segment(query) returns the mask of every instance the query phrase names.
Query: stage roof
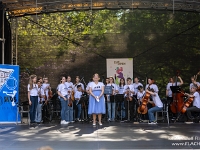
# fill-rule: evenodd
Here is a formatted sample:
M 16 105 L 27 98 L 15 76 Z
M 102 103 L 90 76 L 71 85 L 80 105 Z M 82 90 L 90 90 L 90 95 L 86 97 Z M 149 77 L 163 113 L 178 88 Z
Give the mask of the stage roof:
M 2 0 L 3 3 L 10 17 L 19 16 L 30 15 L 34 14 L 57 12 L 79 10 L 86 10 L 115 9 L 149 9 L 166 10 L 185 11 L 200 12 L 200 0 Z

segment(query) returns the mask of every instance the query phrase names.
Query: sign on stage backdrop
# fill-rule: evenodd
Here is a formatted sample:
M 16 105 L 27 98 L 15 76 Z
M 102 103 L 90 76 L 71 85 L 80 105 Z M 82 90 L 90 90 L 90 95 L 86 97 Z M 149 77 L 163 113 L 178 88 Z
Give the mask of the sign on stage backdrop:
M 11 65 L 0 65 L 0 115 L 0 122 L 6 122 L 6 123 L 16 122 L 17 110 L 17 105 L 19 97 L 19 66 Z M 20 118 L 17 119 L 20 120 Z
M 110 76 L 114 77 L 116 81 L 115 80 L 116 84 L 119 84 L 120 79 L 123 78 L 126 80 L 127 77 L 133 78 L 133 58 L 114 58 L 112 59 L 108 59 L 106 60 L 107 66 L 107 77 L 111 77 Z

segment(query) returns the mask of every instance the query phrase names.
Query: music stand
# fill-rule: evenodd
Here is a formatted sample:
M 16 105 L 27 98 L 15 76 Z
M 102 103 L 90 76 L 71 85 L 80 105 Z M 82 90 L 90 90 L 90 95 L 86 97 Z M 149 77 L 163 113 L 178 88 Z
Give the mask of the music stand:
M 81 110 L 82 118 L 81 116 L 81 121 L 87 121 L 88 120 L 87 115 L 87 108 L 86 104 L 88 101 L 88 96 L 84 93 L 81 97 L 79 101 L 76 105 L 81 104 L 82 109 Z
M 109 95 L 113 94 L 112 93 L 112 86 L 105 86 L 104 90 L 104 94 Z
M 173 94 L 174 93 L 180 93 L 181 89 L 180 86 L 170 86 L 170 88 Z

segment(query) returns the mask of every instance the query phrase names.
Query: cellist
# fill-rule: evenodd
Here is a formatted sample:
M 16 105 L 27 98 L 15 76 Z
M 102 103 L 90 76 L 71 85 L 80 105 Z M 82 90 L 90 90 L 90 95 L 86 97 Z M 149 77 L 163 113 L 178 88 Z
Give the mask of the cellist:
M 186 94 L 188 93 L 184 94 L 190 97 L 193 97 L 194 98 L 193 102 L 193 106 L 192 107 L 188 107 L 186 110 L 187 116 L 189 120 L 193 120 L 194 118 L 191 114 L 191 112 L 200 112 L 200 96 L 198 92 L 195 90 L 197 90 L 197 86 L 192 86 L 191 88 L 191 92 L 194 94 Z
M 148 111 L 149 123 L 147 124 L 157 124 L 156 120 L 155 119 L 154 113 L 158 111 L 161 111 L 163 108 L 163 104 L 158 94 L 158 88 L 156 84 L 154 84 L 154 80 L 151 78 L 148 79 L 148 84 L 146 86 L 146 92 L 150 93 L 153 101 L 149 101 L 151 100 L 147 101 L 152 104 L 155 104 L 155 106 L 149 109 Z

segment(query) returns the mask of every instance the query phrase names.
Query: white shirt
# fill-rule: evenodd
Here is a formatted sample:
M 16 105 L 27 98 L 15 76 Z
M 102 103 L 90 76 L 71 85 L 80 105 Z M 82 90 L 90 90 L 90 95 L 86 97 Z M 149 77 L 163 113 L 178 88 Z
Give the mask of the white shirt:
M 91 82 L 89 85 L 89 86 L 92 90 L 93 91 L 98 90 L 102 90 L 102 87 L 104 87 L 104 84 L 102 82 L 98 82 L 96 85 L 95 82 Z
M 193 83 L 190 83 L 190 91 L 191 89 L 194 85 Z M 198 82 L 196 82 L 197 85 L 195 86 L 199 87 L 200 85 L 200 83 Z
M 166 96 L 171 97 L 172 97 L 172 92 L 170 87 L 172 86 L 176 86 L 176 83 L 168 83 L 166 89 L 168 91 L 168 95 Z M 177 86 L 178 86 L 182 83 L 179 82 L 177 82 Z
M 197 106 L 195 107 L 200 108 L 200 94 L 197 92 L 196 92 L 193 94 L 194 96 L 193 106 Z
M 138 91 L 137 94 L 137 98 L 138 100 L 142 100 L 142 99 L 145 95 L 145 91 L 142 92 Z
M 82 92 L 80 91 L 76 91 L 75 96 L 75 100 L 77 97 L 80 101 L 81 95 L 82 97 Z
M 72 91 L 73 87 L 73 83 L 71 82 L 65 82 L 66 87 L 67 85 L 68 90 Z
M 81 83 L 77 83 L 79 84 L 74 84 L 73 87 L 75 93 L 77 90 L 77 86 L 80 85 L 81 85 L 83 91 L 84 89 L 84 85 Z
M 116 91 L 118 91 L 118 86 L 114 83 L 110 84 L 110 83 L 105 86 L 112 86 L 113 91 L 114 89 L 114 93 L 116 96 Z
M 89 90 L 90 84 L 92 82 L 89 82 L 86 88 L 87 92 Z
M 156 103 L 154 104 L 160 108 L 164 106 L 163 105 L 162 101 L 161 101 L 159 96 L 158 93 L 154 93 L 157 95 L 151 95 L 154 103 Z
M 154 92 L 158 93 L 159 89 L 158 91 L 158 88 L 156 84 L 151 84 L 150 86 L 151 87 L 149 88 L 154 90 Z M 149 87 L 149 84 L 147 84 L 145 89 L 147 89 Z
M 119 86 L 118 84 L 118 88 L 119 94 L 124 94 L 124 89 L 125 85 Z
M 29 92 L 30 92 L 30 96 L 38 96 L 38 85 L 37 84 L 33 84 L 33 88 L 30 90 L 30 84 L 28 84 L 28 88 L 27 86 Z
M 130 85 L 125 85 L 124 88 L 124 92 L 123 93 L 127 91 L 127 90 L 131 90 L 129 91 L 134 92 L 134 88 L 132 84 Z M 130 95 L 131 96 L 133 96 L 132 92 Z M 124 95 L 127 96 L 127 94 Z
M 47 97 L 48 98 L 49 94 L 48 96 L 49 89 L 47 87 L 49 86 L 50 88 L 50 84 L 48 83 L 43 83 L 41 87 L 42 87 L 45 93 L 45 94 Z
M 62 95 L 63 96 L 69 95 L 68 94 L 68 89 L 66 85 L 64 84 L 60 84 L 58 88 L 58 90 Z
M 135 91 L 134 95 L 136 95 L 138 92 L 138 86 L 142 86 L 143 88 L 143 86 L 139 81 L 138 83 L 134 83 L 132 84 L 134 88 L 134 93 Z
M 40 100 L 40 96 L 39 98 L 40 95 L 43 96 L 45 95 L 43 88 L 39 87 L 41 88 L 38 88 L 38 103 Z M 44 101 L 44 98 L 41 98 L 42 101 Z

